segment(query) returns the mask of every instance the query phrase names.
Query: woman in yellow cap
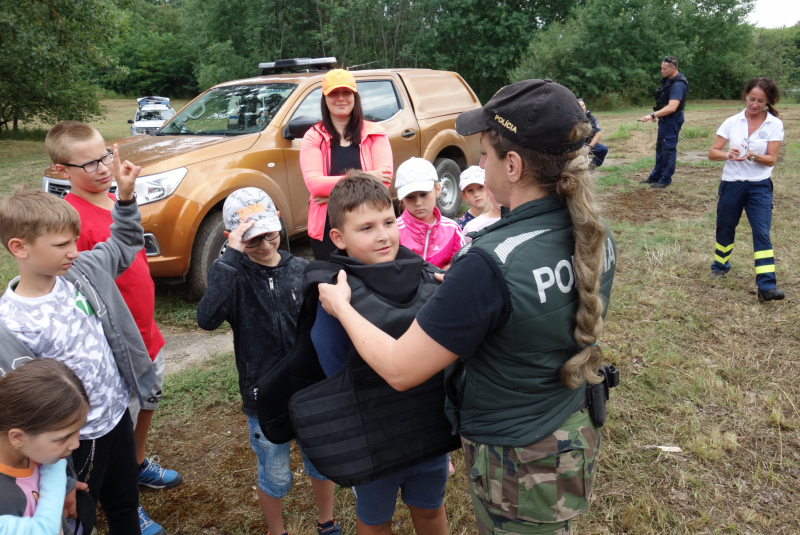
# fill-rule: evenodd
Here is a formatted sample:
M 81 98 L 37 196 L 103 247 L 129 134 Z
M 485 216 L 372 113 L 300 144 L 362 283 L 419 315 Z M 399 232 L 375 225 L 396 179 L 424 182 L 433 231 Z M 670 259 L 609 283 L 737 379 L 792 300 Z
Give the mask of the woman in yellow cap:
M 388 187 L 391 183 L 393 168 L 392 150 L 387 135 L 381 126 L 369 121 L 365 121 L 355 80 L 351 73 L 342 69 L 333 69 L 323 77 L 321 103 L 322 121 L 313 126 L 304 136 L 300 154 L 300 163 L 305 183 L 311 194 L 308 218 L 308 232 L 312 242 L 312 250 L 316 260 L 327 260 L 335 248 L 330 237 L 330 225 L 327 215 L 327 198 L 332 188 L 351 168 L 371 173 Z

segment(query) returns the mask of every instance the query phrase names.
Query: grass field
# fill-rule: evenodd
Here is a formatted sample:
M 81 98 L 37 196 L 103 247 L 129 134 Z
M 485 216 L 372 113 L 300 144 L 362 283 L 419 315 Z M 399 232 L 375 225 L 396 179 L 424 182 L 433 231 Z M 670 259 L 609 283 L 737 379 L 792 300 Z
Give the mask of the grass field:
M 800 195 L 794 187 L 800 178 L 800 105 L 780 105 L 787 132 L 773 176 L 775 191 L 772 238 L 776 255 L 778 284 L 789 296 L 782 302 L 760 304 L 756 301 L 750 230 L 745 217 L 740 224 L 729 278 L 718 280 L 708 278 L 714 250 L 715 208 L 721 165 L 704 158 L 718 126 L 741 107 L 735 102 L 690 103 L 679 147 L 679 163 L 673 186 L 659 192 L 637 183 L 650 173 L 656 136 L 654 125 L 635 123 L 646 109 L 596 114 L 611 150 L 606 164 L 596 175 L 606 219 L 618 244 L 617 274 L 601 345 L 607 360 L 621 370 L 621 386 L 612 391 L 593 502 L 588 513 L 577 520 L 576 534 L 800 534 L 800 361 L 798 343 L 800 271 Z M 156 415 L 149 451 L 184 474 L 184 484 L 168 491 L 143 490 L 142 501 L 151 517 L 165 526 L 170 534 L 258 534 L 266 532 L 256 500 L 255 458 L 248 444 L 245 417 L 240 413 L 235 369 L 231 355 L 222 355 L 167 380 L 164 403 Z M 46 160 L 41 142 L 0 142 L 0 195 L 5 195 L 16 182 L 38 185 Z M 287 526 L 293 534 L 313 534 L 316 519 L 311 486 L 294 451 L 295 486 L 285 502 Z M 457 472 L 448 484 L 446 499 L 450 533 L 475 534 L 462 457 L 457 451 L 453 456 Z M 179 290 L 159 291 L 160 318 L 174 325 L 191 323 L 194 305 L 182 298 Z M 124 134 L 131 111 L 118 101 L 106 101 L 110 118 L 98 127 L 108 138 Z M 336 514 L 346 533 L 355 533 L 354 499 L 348 489 L 336 489 Z M 394 534 L 414 533 L 405 508 L 398 506 Z M 0 259 L 0 279 L 4 284 L 15 271 L 5 251 Z M 653 446 L 678 446 L 682 451 L 666 454 Z

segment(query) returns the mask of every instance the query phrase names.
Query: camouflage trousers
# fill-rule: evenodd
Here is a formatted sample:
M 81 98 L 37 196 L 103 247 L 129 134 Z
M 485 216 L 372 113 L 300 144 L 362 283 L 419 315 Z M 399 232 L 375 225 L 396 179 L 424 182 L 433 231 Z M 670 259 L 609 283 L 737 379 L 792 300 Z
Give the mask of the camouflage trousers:
M 462 437 L 462 441 L 471 495 L 480 535 L 550 534 L 572 535 L 571 519 L 587 509 L 594 481 L 595 467 L 599 452 L 601 432 L 590 419 L 588 408 L 571 415 L 557 431 L 536 443 L 523 447 L 492 446 L 474 442 Z

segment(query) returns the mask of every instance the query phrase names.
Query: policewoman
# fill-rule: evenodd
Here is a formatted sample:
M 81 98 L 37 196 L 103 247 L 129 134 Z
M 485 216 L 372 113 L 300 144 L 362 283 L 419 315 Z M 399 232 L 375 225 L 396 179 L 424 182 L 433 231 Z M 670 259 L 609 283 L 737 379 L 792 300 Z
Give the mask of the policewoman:
M 783 122 L 774 106 L 780 98 L 780 90 L 770 78 L 752 78 L 744 88 L 746 108 L 741 112 L 727 119 L 717 131 L 717 136 L 709 152 L 709 160 L 725 161 L 718 196 L 715 255 L 710 274 L 714 278 L 725 276 L 731 268 L 730 260 L 735 242 L 735 231 L 744 209 L 752 229 L 755 268 L 758 300 L 765 301 L 784 299 L 784 292 L 776 288 L 775 262 L 770 236 L 772 216 L 773 188 L 771 176 L 784 134 Z M 728 151 L 723 150 L 727 143 Z
M 658 134 L 656 148 L 656 164 L 649 177 L 641 182 L 651 184 L 652 188 L 665 188 L 671 184 L 676 165 L 678 136 L 684 121 L 684 111 L 688 90 L 688 82 L 685 76 L 678 71 L 678 60 L 673 56 L 666 56 L 661 65 L 661 85 L 655 92 L 656 105 L 653 112 L 642 117 L 640 121 L 645 122 L 658 120 Z
M 473 235 L 473 242 L 457 253 L 442 285 L 417 315 L 411 327 L 396 340 L 370 324 L 349 305 L 350 290 L 343 272 L 335 285 L 320 284 L 320 298 L 326 311 L 340 319 L 359 354 L 398 391 L 414 387 L 446 367 L 448 398 L 444 411 L 461 437 L 479 533 L 572 533 L 570 520 L 588 508 L 601 436 L 586 406 L 586 383 L 597 383 L 602 352 L 598 344 L 617 259 L 612 238 L 597 210 L 588 163 L 581 149 L 592 128 L 573 93 L 551 80 L 528 80 L 503 87 L 483 108 L 461 114 L 455 125 L 461 135 L 480 134 L 486 183 L 499 203 L 511 210 L 501 220 Z

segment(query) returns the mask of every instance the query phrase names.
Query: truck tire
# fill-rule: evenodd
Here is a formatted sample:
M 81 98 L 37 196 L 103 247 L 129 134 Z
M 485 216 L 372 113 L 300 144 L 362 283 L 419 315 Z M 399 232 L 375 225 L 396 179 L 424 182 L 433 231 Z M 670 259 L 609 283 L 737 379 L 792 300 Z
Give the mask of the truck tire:
M 207 286 L 207 273 L 213 262 L 220 257 L 228 241 L 223 234 L 224 228 L 223 216 L 221 211 L 215 210 L 208 214 L 199 227 L 192 250 L 188 281 L 189 287 L 193 296 L 199 299 L 205 293 Z
M 436 203 L 443 216 L 450 218 L 454 218 L 458 213 L 461 207 L 461 199 L 459 183 L 461 171 L 459 167 L 453 160 L 445 158 L 437 158 L 434 162 L 441 186 L 441 191 Z

